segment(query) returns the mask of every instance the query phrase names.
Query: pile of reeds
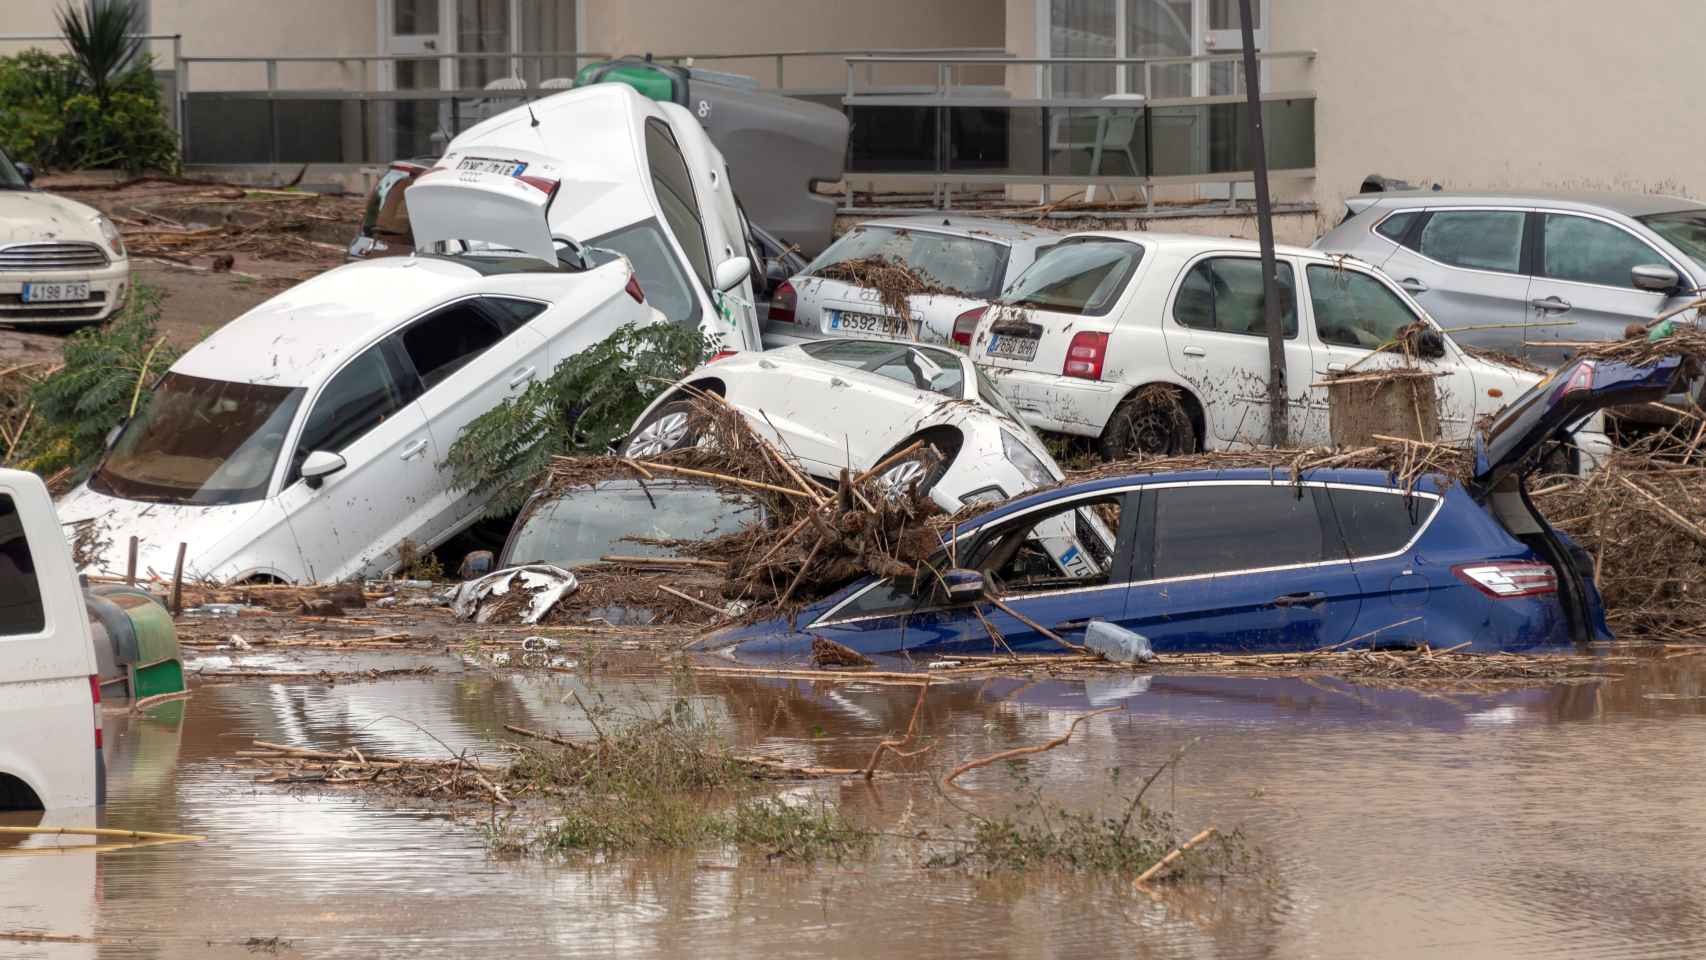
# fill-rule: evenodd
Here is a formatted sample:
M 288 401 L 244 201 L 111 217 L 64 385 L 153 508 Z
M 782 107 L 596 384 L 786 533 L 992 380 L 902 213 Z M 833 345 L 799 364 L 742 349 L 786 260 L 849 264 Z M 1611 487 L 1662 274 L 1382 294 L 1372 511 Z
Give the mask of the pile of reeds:
M 1216 471 L 1240 469 L 1266 469 L 1277 480 L 1297 481 L 1308 471 L 1323 469 L 1366 469 L 1384 471 L 1396 484 L 1411 489 L 1423 476 L 1434 474 L 1455 482 L 1467 479 L 1473 473 L 1473 455 L 1466 445 L 1382 437 L 1380 444 L 1344 451 L 1321 447 L 1301 449 L 1209 452 L 1168 456 L 1140 456 L 1099 464 L 1070 474 L 1068 483 L 1119 476 L 1195 471 Z
M 908 326 L 909 335 L 917 337 L 917 321 L 909 302 L 909 297 L 923 295 L 945 295 L 970 298 L 974 295 L 945 285 L 922 273 L 899 259 L 881 256 L 869 256 L 835 263 L 821 268 L 810 275 L 815 278 L 838 281 L 878 291 L 878 302 Z

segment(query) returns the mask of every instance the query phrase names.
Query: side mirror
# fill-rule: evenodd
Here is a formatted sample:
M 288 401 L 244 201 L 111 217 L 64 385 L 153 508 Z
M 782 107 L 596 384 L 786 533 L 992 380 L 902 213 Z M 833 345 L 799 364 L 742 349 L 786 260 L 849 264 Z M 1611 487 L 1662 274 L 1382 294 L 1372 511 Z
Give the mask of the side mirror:
M 1445 342 L 1443 333 L 1436 329 L 1428 328 L 1419 332 L 1414 341 L 1414 348 L 1420 357 L 1426 359 L 1440 359 L 1446 355 Z
M 987 582 L 984 574 L 980 571 L 961 568 L 954 568 L 945 572 L 942 578 L 949 601 L 954 604 L 968 604 L 983 600 L 987 591 Z
M 300 471 L 303 478 L 311 489 L 319 489 L 325 478 L 342 470 L 347 466 L 347 461 L 341 455 L 322 450 L 311 452 L 305 460 Z
M 1634 266 L 1631 270 L 1631 283 L 1637 289 L 1658 292 L 1670 292 L 1675 290 L 1681 282 L 1678 274 L 1667 266 L 1656 264 Z
M 31 184 L 35 177 L 35 172 L 32 164 L 25 163 L 15 163 L 14 166 L 20 176 L 26 184 Z
M 751 270 L 751 262 L 747 257 L 737 256 L 724 261 L 716 268 L 713 279 L 717 289 L 724 292 L 731 290 L 747 278 Z

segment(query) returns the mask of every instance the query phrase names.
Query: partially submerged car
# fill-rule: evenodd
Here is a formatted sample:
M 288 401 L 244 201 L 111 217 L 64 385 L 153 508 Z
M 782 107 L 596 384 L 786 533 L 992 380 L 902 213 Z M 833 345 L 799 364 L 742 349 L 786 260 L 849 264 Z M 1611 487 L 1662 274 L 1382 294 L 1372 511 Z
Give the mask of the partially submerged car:
M 65 521 L 100 521 L 114 536 L 91 573 L 125 574 L 129 535 L 140 538 L 139 575 L 171 577 L 179 544 L 186 544 L 185 577 L 221 581 L 327 582 L 382 574 L 397 567 L 404 541 L 429 549 L 473 523 L 484 510 L 485 497 L 453 488 L 443 459 L 465 425 L 624 325 L 665 322 L 644 300 L 626 259 L 575 254 L 556 259 L 541 221 L 526 254 L 490 245 L 456 254 L 387 258 L 346 264 L 292 288 L 237 318 L 183 356 L 161 380 L 143 412 L 124 426 L 91 476 L 59 503 Z
M 479 174 L 556 183 L 546 214 L 549 235 L 620 253 L 631 261 L 646 298 L 672 322 L 700 329 L 730 351 L 761 349 L 752 278 L 751 249 L 723 158 L 690 112 L 677 104 L 653 102 L 625 84 L 607 83 L 541 98 L 475 125 L 452 140 L 432 171 L 413 180 L 405 195 L 416 244 L 469 238 L 467 218 L 474 215 L 454 192 L 444 191 L 442 204 L 423 204 L 422 186 L 435 179 L 442 185 Z M 435 225 L 424 231 L 421 219 L 433 207 Z M 483 236 L 477 239 L 511 243 L 501 237 Z
M 677 557 L 673 543 L 713 538 L 763 522 L 767 513 L 760 503 L 749 495 L 724 491 L 707 484 L 688 481 L 615 479 L 558 492 L 540 491 L 531 496 L 521 510 L 498 558 L 500 569 L 529 564 L 548 564 L 569 570 L 603 561 L 608 557 Z
M 103 322 L 125 302 L 130 282 L 130 264 L 120 232 L 108 217 L 84 204 L 33 189 L 34 171 L 26 164 L 15 164 L 0 150 L 0 324 L 21 325 L 58 332 Z
M 887 337 L 937 343 L 969 344 L 974 310 L 994 298 L 1031 265 L 1040 252 L 1060 240 L 1059 233 L 991 219 L 950 217 L 911 217 L 858 223 L 778 290 L 771 299 L 764 329 L 765 343 L 772 347 L 835 336 Z M 854 284 L 836 272 L 838 266 L 877 258 L 906 265 L 923 281 L 953 292 L 912 294 L 906 297 L 911 323 L 880 302 L 879 290 Z
M 1094 439 L 1104 457 L 1260 447 L 1267 442 L 1269 413 L 1266 385 L 1269 361 L 1259 249 L 1253 241 L 1150 233 L 1085 233 L 1068 236 L 1043 254 L 992 307 L 981 310 L 970 353 L 1035 428 Z M 1492 414 L 1541 378 L 1539 374 L 1469 355 L 1403 291 L 1367 264 L 1284 245 L 1276 249 L 1290 443 L 1303 447 L 1331 444 L 1326 376 L 1346 370 L 1373 371 L 1407 362 L 1404 352 L 1392 348 L 1402 331 L 1421 329 L 1414 364 L 1435 375 L 1442 440 L 1467 441 L 1477 419 Z M 1597 426 L 1578 435 L 1577 444 L 1596 454 L 1610 447 Z M 1156 416 L 1157 391 L 1176 401 L 1184 416 Z
M 814 637 L 827 638 L 867 655 L 920 650 L 969 653 L 1060 651 L 1056 638 L 1079 640 L 1091 620 L 1105 621 L 1142 634 L 1156 652 L 1305 650 L 1350 643 L 1394 647 L 1466 645 L 1481 652 L 1562 645 L 1610 639 L 1589 556 L 1534 510 L 1523 481 L 1547 442 L 1597 408 L 1664 396 L 1678 377 L 1681 362 L 1672 358 L 1649 368 L 1580 359 L 1518 400 L 1476 441 L 1474 476 L 1466 483 L 1430 474 L 1408 488 L 1383 471 L 1319 468 L 1293 478 L 1258 469 L 1143 473 L 1068 485 L 1010 502 L 957 526 L 945 539 L 931 571 L 917 577 L 867 578 L 789 617 L 721 631 L 700 644 L 754 657 L 807 657 Z M 1092 513 L 1118 532 L 1113 548 L 1066 577 L 1035 550 L 1036 532 L 1046 524 Z

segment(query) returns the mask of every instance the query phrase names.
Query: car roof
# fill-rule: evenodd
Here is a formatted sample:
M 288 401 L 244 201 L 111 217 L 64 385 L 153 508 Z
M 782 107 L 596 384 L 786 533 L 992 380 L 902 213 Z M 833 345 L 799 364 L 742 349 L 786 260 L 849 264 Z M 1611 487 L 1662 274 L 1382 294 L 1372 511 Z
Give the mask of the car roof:
M 1666 195 L 1625 192 L 1570 191 L 1548 192 L 1456 192 L 1399 191 L 1373 195 L 1362 195 L 1351 199 L 1373 199 L 1381 207 L 1410 206 L 1452 206 L 1489 204 L 1512 205 L 1543 205 L 1588 212 L 1608 211 L 1632 217 L 1689 210 L 1706 210 L 1706 204 L 1686 198 Z
M 927 215 L 862 221 L 854 225 L 909 229 L 982 239 L 1008 245 L 1021 242 L 1055 240 L 1062 235 L 1056 232 L 997 219 L 974 217 L 932 216 Z
M 1146 244 L 1189 256 L 1201 252 L 1259 253 L 1260 246 L 1257 240 L 1189 234 L 1176 234 L 1141 231 L 1084 231 L 1066 235 L 1065 239 L 1087 238 L 1114 239 L 1135 243 Z M 1326 262 L 1338 262 L 1342 257 L 1305 247 L 1283 244 L 1275 244 L 1276 255 Z
M 189 351 L 170 368 L 174 372 L 210 379 L 289 386 L 309 386 L 405 320 L 461 295 L 494 291 L 494 283 L 472 267 L 437 257 L 394 257 L 346 264 L 298 284 L 232 320 Z
M 1269 481 L 1279 483 L 1291 483 L 1290 468 L 1236 468 L 1215 470 L 1139 472 L 1066 484 L 1009 501 L 960 525 L 961 531 L 974 529 L 1037 505 L 1056 501 L 1065 497 L 1123 488 L 1128 486 L 1223 481 Z M 1302 482 L 1335 483 L 1403 490 L 1386 470 L 1338 468 L 1301 471 L 1298 478 Z M 1449 483 L 1443 476 L 1425 475 L 1417 480 L 1416 488 L 1427 493 L 1441 493 Z

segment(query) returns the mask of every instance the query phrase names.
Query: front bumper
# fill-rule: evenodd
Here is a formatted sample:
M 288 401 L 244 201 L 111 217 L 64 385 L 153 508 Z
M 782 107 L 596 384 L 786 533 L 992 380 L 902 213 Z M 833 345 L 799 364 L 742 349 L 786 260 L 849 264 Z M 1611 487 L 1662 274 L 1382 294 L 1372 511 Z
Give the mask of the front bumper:
M 12 271 L 0 272 L 0 324 L 15 325 L 73 323 L 93 323 L 107 320 L 124 302 L 130 290 L 130 265 L 128 259 L 119 259 L 98 270 L 44 270 L 27 273 Z M 90 293 L 88 300 L 70 302 L 26 303 L 21 300 L 25 283 L 89 281 Z

